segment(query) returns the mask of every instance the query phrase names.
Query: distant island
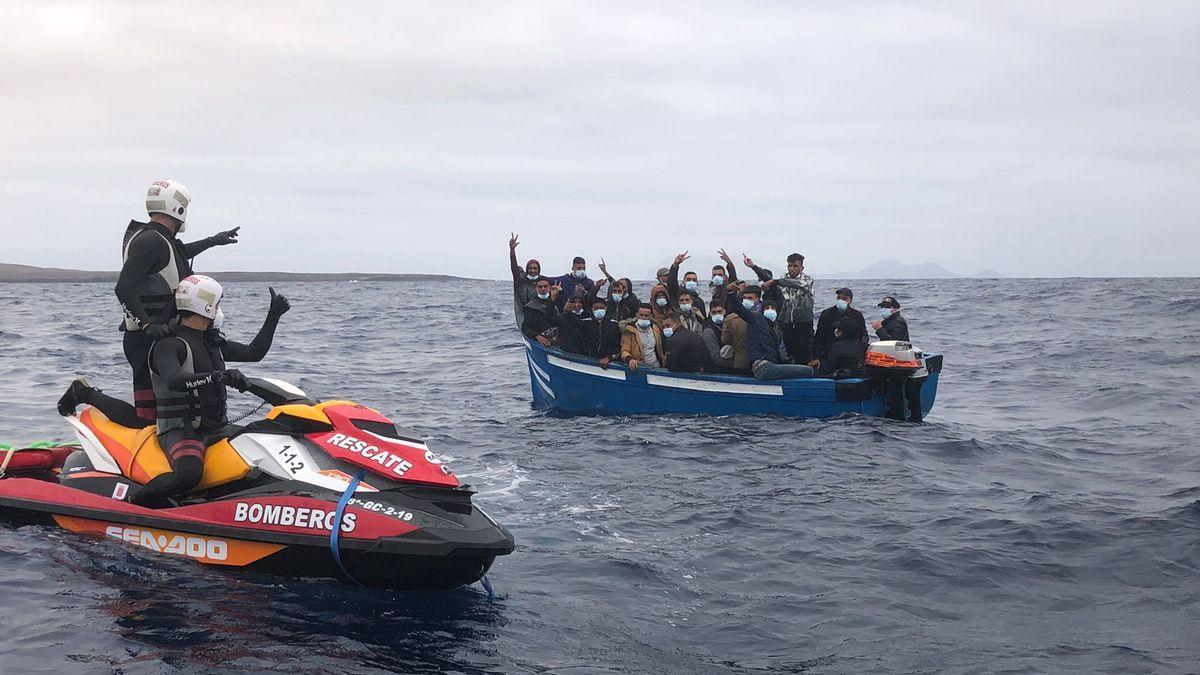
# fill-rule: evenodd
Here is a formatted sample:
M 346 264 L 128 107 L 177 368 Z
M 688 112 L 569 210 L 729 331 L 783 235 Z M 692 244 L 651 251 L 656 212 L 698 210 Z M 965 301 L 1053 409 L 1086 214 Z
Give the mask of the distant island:
M 926 262 L 918 264 L 909 264 L 900 262 L 893 259 L 883 259 L 857 272 L 850 272 L 826 274 L 817 274 L 818 277 L 833 279 L 937 279 L 960 278 L 986 278 L 993 279 L 1004 278 L 1003 274 L 992 269 L 986 269 L 971 275 L 957 274 L 934 262 Z
M 238 282 L 315 281 L 465 281 L 472 279 L 447 275 L 433 274 L 340 273 L 253 272 L 230 271 L 226 272 L 211 272 L 212 276 L 222 281 Z M 16 264 L 0 263 L 0 282 L 19 283 L 115 283 L 118 275 L 117 271 L 95 271 L 40 267 Z

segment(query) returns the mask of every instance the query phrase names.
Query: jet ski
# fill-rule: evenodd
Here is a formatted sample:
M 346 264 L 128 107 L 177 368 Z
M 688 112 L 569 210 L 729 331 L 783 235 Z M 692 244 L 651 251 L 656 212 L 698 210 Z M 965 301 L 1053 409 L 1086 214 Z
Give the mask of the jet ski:
M 402 590 L 445 590 L 479 581 L 498 557 L 514 551 L 514 536 L 473 503 L 471 486 L 462 484 L 414 432 L 404 430 L 374 409 L 346 400 L 313 401 L 299 388 L 278 379 L 248 378 L 250 392 L 272 406 L 265 418 L 225 429 L 208 439 L 202 481 L 185 497 L 142 506 L 137 494 L 143 484 L 170 469 L 153 427 L 133 429 L 117 425 L 92 406 L 65 418 L 77 433 L 78 444 L 0 450 L 0 513 L 7 521 L 55 524 L 65 529 L 211 565 L 253 570 L 293 577 L 338 577 L 368 586 Z

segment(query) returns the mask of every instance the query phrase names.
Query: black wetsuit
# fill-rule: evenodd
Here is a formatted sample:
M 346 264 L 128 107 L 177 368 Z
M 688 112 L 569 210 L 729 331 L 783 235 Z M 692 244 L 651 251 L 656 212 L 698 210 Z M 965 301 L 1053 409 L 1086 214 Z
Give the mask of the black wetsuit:
M 272 311 L 251 344 L 228 341 L 217 330 L 201 331 L 182 325 L 174 326 L 172 335 L 155 342 L 150 354 L 151 376 L 156 395 L 157 427 L 159 442 L 173 470 L 154 478 L 139 492 L 138 501 L 185 493 L 197 485 L 202 477 L 204 455 L 209 437 L 220 434 L 228 424 L 226 409 L 226 362 L 258 362 L 269 352 L 280 316 Z
M 123 265 L 114 290 L 125 312 L 123 347 L 125 355 L 133 371 L 134 402 L 140 417 L 153 422 L 155 407 L 147 359 L 155 339 L 143 332 L 147 325 L 168 323 L 176 314 L 174 293 L 179 281 L 193 274 L 189 260 L 216 244 L 212 237 L 187 244 L 180 242 L 171 231 L 160 223 L 131 221 L 123 239 Z

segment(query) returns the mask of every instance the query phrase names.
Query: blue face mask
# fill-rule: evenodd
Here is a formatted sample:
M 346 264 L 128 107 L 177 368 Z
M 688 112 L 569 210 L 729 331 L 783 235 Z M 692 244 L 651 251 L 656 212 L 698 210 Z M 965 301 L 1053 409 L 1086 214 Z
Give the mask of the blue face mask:
M 691 303 L 681 303 L 679 306 L 681 312 L 686 313 L 690 313 L 693 307 Z
M 835 305 L 839 311 L 845 311 L 849 306 L 849 302 L 840 298 L 836 300 Z
M 755 301 L 748 299 L 743 299 L 742 302 L 743 307 L 747 309 L 754 309 Z
M 674 328 L 668 327 L 662 329 L 663 336 L 667 338 L 671 337 L 674 332 Z
M 573 271 L 572 273 L 575 278 L 583 278 L 586 274 L 586 270 L 582 269 L 578 269 Z
M 606 315 L 606 309 L 601 308 L 593 310 L 593 316 L 598 320 L 602 320 Z
M 724 314 L 712 314 L 712 320 L 715 324 L 719 325 L 723 323 L 724 319 Z
M 778 315 L 776 309 L 768 309 L 763 312 L 764 317 L 771 321 L 775 321 Z
M 611 297 L 614 301 L 619 302 L 623 300 L 625 296 L 624 294 L 620 293 L 613 293 Z
M 651 324 L 651 319 L 638 319 L 635 324 L 640 328 L 644 330 L 649 328 Z
M 892 315 L 892 308 L 880 308 L 880 314 L 881 318 L 886 319 Z
M 661 307 L 665 307 L 668 303 L 668 299 L 660 297 L 655 300 L 656 304 Z
M 687 290 L 691 291 L 695 291 L 698 285 L 696 281 L 687 280 L 684 285 Z
M 725 280 L 723 276 L 714 276 L 711 280 L 711 285 L 716 286 L 720 286 L 724 285 Z

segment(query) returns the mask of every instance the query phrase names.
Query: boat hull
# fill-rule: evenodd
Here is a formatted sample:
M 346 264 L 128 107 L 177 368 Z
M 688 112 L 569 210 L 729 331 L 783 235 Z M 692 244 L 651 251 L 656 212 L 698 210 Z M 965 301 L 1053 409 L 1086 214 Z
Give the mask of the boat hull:
M 672 373 L 663 369 L 642 369 L 635 374 L 619 363 L 602 370 L 593 360 L 544 347 L 526 340 L 525 347 L 534 407 L 575 413 L 640 414 L 676 413 L 717 415 L 764 414 L 809 418 L 827 418 L 850 413 L 881 417 L 885 415 L 885 400 L 873 381 L 860 378 L 838 380 L 815 378 L 772 381 L 761 381 L 745 377 Z M 922 412 L 927 415 L 934 405 L 941 364 L 941 355 L 928 355 L 929 373 L 921 388 Z

